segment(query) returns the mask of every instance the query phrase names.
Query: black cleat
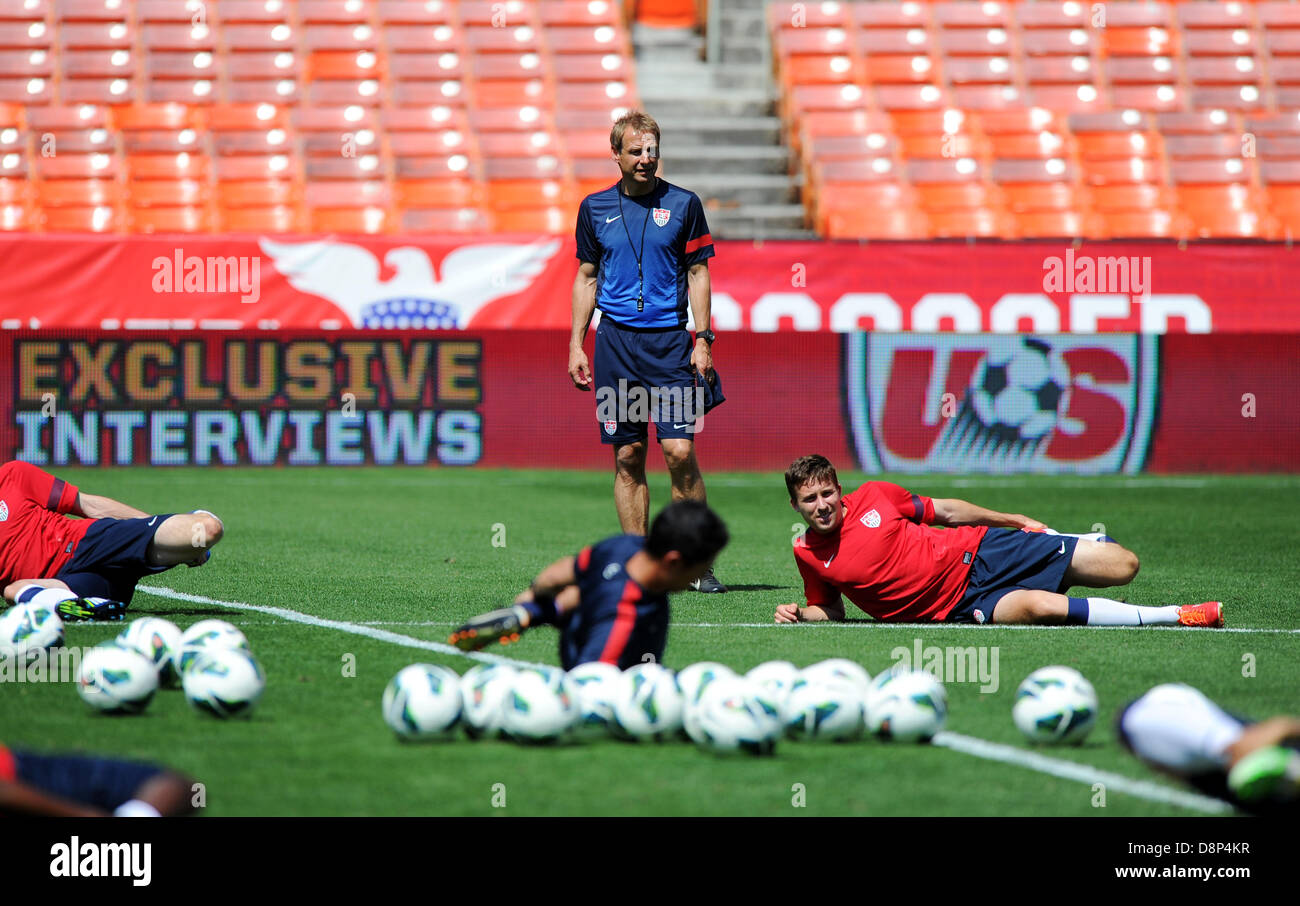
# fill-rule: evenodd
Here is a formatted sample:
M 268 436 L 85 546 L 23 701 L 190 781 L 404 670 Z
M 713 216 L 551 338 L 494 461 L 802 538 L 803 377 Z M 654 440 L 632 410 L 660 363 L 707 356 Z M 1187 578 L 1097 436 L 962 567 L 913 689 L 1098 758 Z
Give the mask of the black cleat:
M 693 590 L 703 593 L 727 593 L 727 588 L 718 581 L 710 568 L 701 578 L 693 581 L 690 587 Z
M 57 609 L 60 617 L 66 622 L 93 621 L 119 621 L 123 619 L 128 605 L 121 602 L 100 598 L 78 598 L 60 602 Z
M 451 634 L 447 642 L 465 651 L 479 650 L 496 641 L 506 645 L 518 640 L 525 627 L 522 626 L 521 617 L 525 612 L 521 605 L 491 611 L 474 617 Z

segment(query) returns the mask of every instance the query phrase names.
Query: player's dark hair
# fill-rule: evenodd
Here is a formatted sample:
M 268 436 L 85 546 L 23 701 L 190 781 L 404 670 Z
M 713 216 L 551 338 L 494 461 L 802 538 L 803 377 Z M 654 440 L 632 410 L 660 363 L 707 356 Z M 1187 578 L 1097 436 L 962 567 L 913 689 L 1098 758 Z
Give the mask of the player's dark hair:
M 612 126 L 610 139 L 612 151 L 622 152 L 622 141 L 625 133 L 629 128 L 636 134 L 650 132 L 655 136 L 656 144 L 660 144 L 660 129 L 656 121 L 649 115 L 641 111 L 630 111 L 618 119 Z
M 797 489 L 810 481 L 829 481 L 839 486 L 836 470 L 827 458 L 819 454 L 812 454 L 799 458 L 793 462 L 785 474 L 785 480 L 791 501 L 795 499 Z
M 694 565 L 711 560 L 728 543 L 729 533 L 723 521 L 705 504 L 697 501 L 677 501 L 664 508 L 652 522 L 645 549 L 650 556 L 659 559 L 674 550 L 681 554 L 685 565 Z

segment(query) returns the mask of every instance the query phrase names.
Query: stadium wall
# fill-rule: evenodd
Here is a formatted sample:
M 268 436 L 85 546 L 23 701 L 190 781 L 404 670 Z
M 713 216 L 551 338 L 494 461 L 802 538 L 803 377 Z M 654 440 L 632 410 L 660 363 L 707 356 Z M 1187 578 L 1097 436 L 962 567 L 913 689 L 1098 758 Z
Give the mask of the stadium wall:
M 1300 471 L 1300 334 L 1000 334 L 783 332 L 739 332 L 720 338 L 716 353 L 727 403 L 705 417 L 696 441 L 705 469 L 782 470 L 797 456 L 815 451 L 868 470 L 1076 473 Z M 197 331 L 9 330 L 0 332 L 0 371 L 11 383 L 0 404 L 0 439 L 5 455 L 47 466 L 410 464 L 456 466 L 609 468 L 611 449 L 601 444 L 594 396 L 574 389 L 567 375 L 566 330 L 350 331 Z

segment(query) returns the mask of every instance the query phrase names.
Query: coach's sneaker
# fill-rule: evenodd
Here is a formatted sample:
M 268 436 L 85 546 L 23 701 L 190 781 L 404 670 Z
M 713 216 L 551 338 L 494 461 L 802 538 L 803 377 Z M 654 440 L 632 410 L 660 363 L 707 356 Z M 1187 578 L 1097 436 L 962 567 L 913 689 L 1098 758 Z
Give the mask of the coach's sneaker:
M 1256 750 L 1238 761 L 1228 773 L 1228 787 L 1242 802 L 1255 802 L 1266 799 L 1294 799 L 1300 796 L 1300 752 L 1283 746 L 1271 746 Z
M 520 605 L 493 611 L 476 616 L 451 634 L 447 642 L 465 651 L 474 651 L 485 647 L 496 640 L 505 645 L 517 641 L 524 630 L 522 619 L 528 612 Z
M 124 618 L 127 607 L 124 603 L 96 597 L 76 598 L 60 602 L 57 609 L 60 616 L 65 622 L 94 621 L 119 621 Z
M 710 568 L 702 577 L 691 582 L 690 589 L 704 593 L 725 593 L 728 589 L 718 581 Z
M 1214 601 L 1193 605 L 1185 605 L 1180 607 L 1178 611 L 1178 620 L 1181 625 L 1192 627 L 1221 628 L 1225 625 L 1220 602 Z

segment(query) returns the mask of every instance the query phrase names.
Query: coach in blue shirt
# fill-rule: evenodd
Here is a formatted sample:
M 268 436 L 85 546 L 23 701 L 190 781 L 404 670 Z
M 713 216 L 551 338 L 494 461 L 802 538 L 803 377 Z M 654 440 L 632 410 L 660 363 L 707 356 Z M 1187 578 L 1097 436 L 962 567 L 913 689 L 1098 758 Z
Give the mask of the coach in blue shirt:
M 705 501 L 705 488 L 692 443 L 699 418 L 720 396 L 713 367 L 708 260 L 715 252 L 699 196 L 657 177 L 660 131 L 656 121 L 642 112 L 632 112 L 617 120 L 611 132 L 611 152 L 623 175 L 617 184 L 585 197 L 580 206 L 576 229 L 578 272 L 575 281 L 568 371 L 577 389 L 596 392 L 597 418 L 602 441 L 615 449 L 615 504 L 624 533 L 646 535 L 648 530 L 649 493 L 645 470 L 649 421 L 653 420 L 672 483 L 672 498 Z M 596 307 L 603 312 L 596 335 L 594 378 L 582 345 Z M 704 592 L 725 592 L 710 570 L 692 586 Z M 686 329 L 689 302 L 697 331 L 693 340 Z

